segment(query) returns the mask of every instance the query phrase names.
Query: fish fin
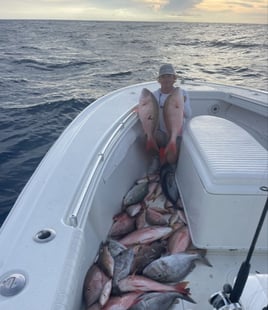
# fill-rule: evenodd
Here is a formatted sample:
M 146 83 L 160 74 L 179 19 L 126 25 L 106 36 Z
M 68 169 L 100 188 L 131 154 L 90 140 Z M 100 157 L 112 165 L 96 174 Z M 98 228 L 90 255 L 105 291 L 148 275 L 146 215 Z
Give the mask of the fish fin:
M 188 281 L 184 281 L 179 283 L 177 283 L 181 286 L 179 287 L 187 288 L 187 287 L 189 283 Z M 189 290 L 189 289 L 188 288 L 188 290 Z

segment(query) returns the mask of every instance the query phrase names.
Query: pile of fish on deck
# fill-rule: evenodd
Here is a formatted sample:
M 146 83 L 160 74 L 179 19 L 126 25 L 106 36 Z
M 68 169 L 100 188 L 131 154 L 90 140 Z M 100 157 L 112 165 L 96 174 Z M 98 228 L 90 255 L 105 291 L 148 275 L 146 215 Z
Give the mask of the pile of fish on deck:
M 115 215 L 113 223 L 106 241 L 101 244 L 99 252 L 94 263 L 90 266 L 84 281 L 84 299 L 87 310 L 95 310 L 99 309 L 110 310 L 122 310 L 129 309 L 133 310 L 158 309 L 160 304 L 162 310 L 169 309 L 174 303 L 178 303 L 180 299 L 195 303 L 190 296 L 190 290 L 187 286 L 189 282 L 181 282 L 195 267 L 195 262 L 199 261 L 207 266 L 211 266 L 205 257 L 204 252 L 192 246 L 188 228 L 174 178 L 174 169 L 169 165 L 165 165 L 159 173 L 149 174 L 144 178 L 137 181 L 124 197 L 121 212 Z

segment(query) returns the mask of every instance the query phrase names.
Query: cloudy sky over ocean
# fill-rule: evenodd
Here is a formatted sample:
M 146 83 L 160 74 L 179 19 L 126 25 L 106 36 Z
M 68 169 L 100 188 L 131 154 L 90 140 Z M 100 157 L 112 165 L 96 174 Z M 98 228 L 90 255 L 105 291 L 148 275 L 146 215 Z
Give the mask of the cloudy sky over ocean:
M 189 22 L 212 22 L 235 23 L 252 23 L 263 24 L 267 23 L 268 4 L 267 0 L 23 0 L 25 1 L 17 0 L 0 0 L 0 19 L 48 19 L 87 20 L 116 20 L 139 21 L 166 21 Z

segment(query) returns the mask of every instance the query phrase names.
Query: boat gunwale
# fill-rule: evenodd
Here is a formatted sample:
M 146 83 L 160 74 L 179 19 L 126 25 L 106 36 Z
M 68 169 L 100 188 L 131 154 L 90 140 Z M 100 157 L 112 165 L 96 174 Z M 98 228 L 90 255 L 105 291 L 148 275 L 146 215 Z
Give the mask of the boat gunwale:
M 101 150 L 98 154 L 92 169 L 89 174 L 86 181 L 83 185 L 83 188 L 81 192 L 78 200 L 75 205 L 73 209 L 70 213 L 67 220 L 67 224 L 74 227 L 78 227 L 78 216 L 81 211 L 86 196 L 88 196 L 88 190 L 93 182 L 94 178 L 99 177 L 95 175 L 100 165 L 105 159 L 106 155 L 108 155 L 108 152 L 112 145 L 116 143 L 119 135 L 123 133 L 122 132 L 126 127 L 126 125 L 131 124 L 135 121 L 135 123 L 138 119 L 137 112 L 133 110 L 124 115 L 122 120 L 119 120 L 117 126 L 114 130 L 112 134 L 105 143 Z M 90 161 L 94 161 L 93 157 Z M 93 189 L 90 190 L 93 191 Z

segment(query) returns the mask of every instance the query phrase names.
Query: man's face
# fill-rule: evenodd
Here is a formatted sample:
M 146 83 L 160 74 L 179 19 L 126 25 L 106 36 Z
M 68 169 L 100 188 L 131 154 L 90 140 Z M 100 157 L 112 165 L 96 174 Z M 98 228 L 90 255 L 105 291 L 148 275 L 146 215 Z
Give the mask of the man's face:
M 171 74 L 164 74 L 159 77 L 159 83 L 160 83 L 162 87 L 170 87 L 174 85 L 172 84 L 174 84 L 176 80 L 176 76 Z

